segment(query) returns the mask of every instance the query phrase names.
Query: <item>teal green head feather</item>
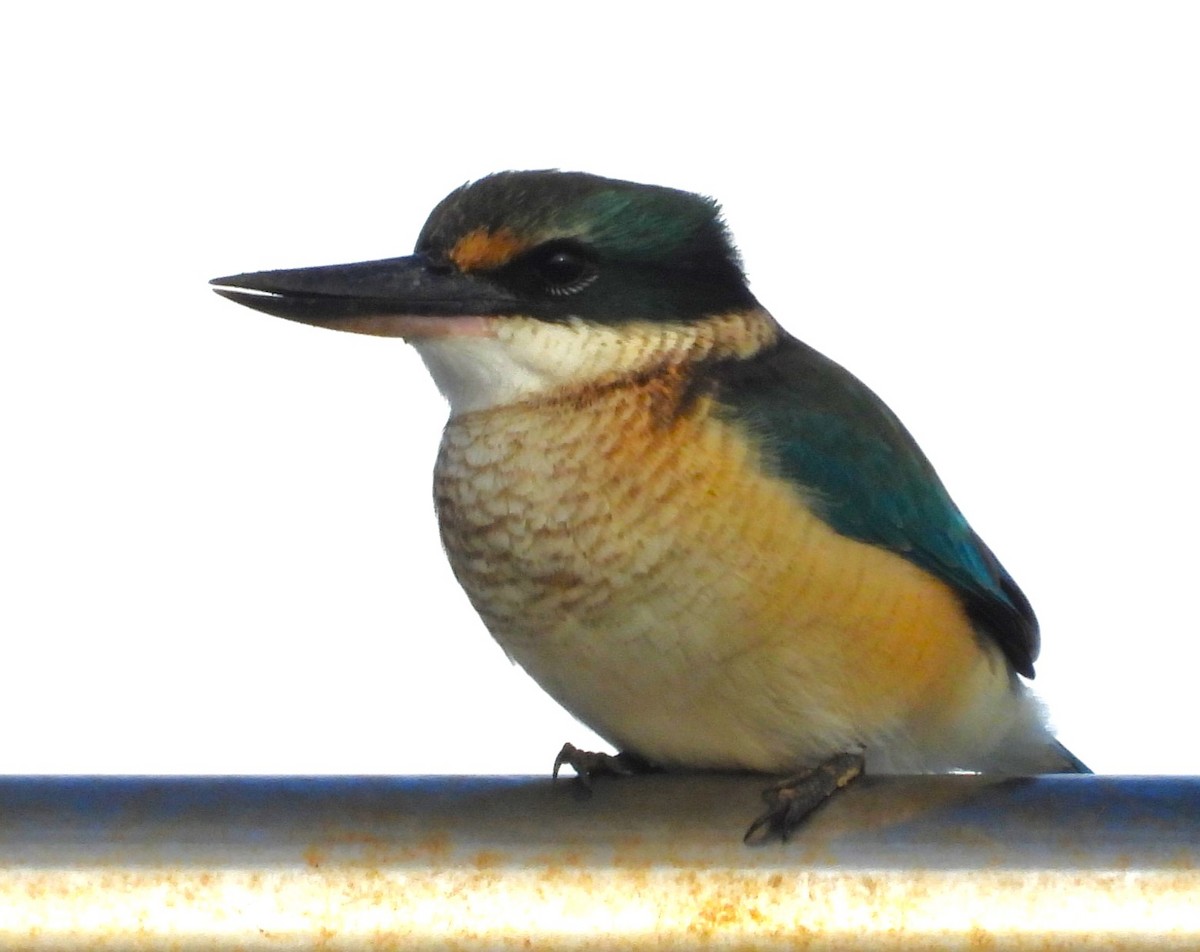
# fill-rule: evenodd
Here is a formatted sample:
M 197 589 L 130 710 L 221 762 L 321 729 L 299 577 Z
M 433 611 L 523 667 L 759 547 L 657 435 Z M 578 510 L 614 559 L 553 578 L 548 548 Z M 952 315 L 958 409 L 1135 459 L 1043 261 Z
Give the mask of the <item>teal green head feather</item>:
M 668 188 L 565 172 L 502 172 L 457 188 L 432 211 L 410 256 L 363 263 L 235 275 L 211 282 L 229 299 L 293 321 L 410 340 L 451 402 L 451 421 L 439 464 L 444 538 L 461 540 L 460 578 L 477 605 L 551 603 L 565 587 L 593 585 L 579 596 L 592 605 L 607 588 L 581 540 L 642 490 L 640 471 L 624 497 L 588 480 L 630 447 L 638 412 L 649 422 L 640 432 L 678 433 L 693 423 L 702 442 L 725 452 L 673 449 L 691 486 L 708 479 L 707 466 L 755 468 L 740 485 L 768 486 L 785 509 L 842 553 L 847 600 L 859 560 L 903 591 L 892 601 L 930 605 L 971 656 L 965 676 L 989 695 L 960 719 L 978 732 L 998 732 L 982 748 L 1028 742 L 1044 750 L 1052 740 L 1015 675 L 1031 677 L 1039 646 L 1038 623 L 1024 594 L 962 515 L 916 442 L 882 400 L 852 374 L 786 333 L 753 296 L 715 200 Z M 561 701 L 607 736 L 660 760 L 694 765 L 759 767 L 786 761 L 718 752 L 719 742 L 688 734 L 689 716 L 720 733 L 702 696 L 688 713 L 663 713 L 652 696 L 684 698 L 690 672 L 669 666 L 698 656 L 686 642 L 660 649 L 649 635 L 612 632 L 654 613 L 649 604 L 619 606 L 620 594 L 607 593 L 618 602 L 595 631 L 569 610 L 514 634 L 529 619 L 479 607 L 493 633 Z M 887 762 L 905 770 L 1003 762 L 958 755 L 965 741 L 948 728 L 939 753 L 920 747 L 918 722 L 943 702 L 934 696 L 867 727 L 839 709 L 840 739 L 902 750 Z M 770 720 L 750 695 L 730 694 L 730 731 L 762 729 L 759 749 L 801 750 L 805 727 Z M 565 549 L 533 539 L 504 548 L 504 526 L 539 492 L 552 497 L 557 539 L 575 538 Z M 642 519 L 625 528 L 631 551 L 720 565 L 719 533 L 703 534 L 688 545 L 638 537 L 654 520 Z M 478 502 L 507 479 L 512 490 L 484 534 L 462 531 L 465 498 Z M 711 657 L 725 657 L 698 628 L 752 605 L 711 612 L 691 608 L 691 594 L 682 609 L 663 609 L 668 629 L 686 616 Z M 503 445 L 494 467 L 521 458 L 529 463 L 502 478 L 498 468 L 463 489 L 474 460 Z M 589 433 L 578 451 L 598 456 L 552 464 L 558 432 Z M 775 697 L 821 697 L 826 688 L 798 679 L 773 687 Z M 595 673 L 650 685 L 635 704 Z M 806 577 L 799 569 L 772 597 L 804 600 Z M 739 562 L 730 591 L 757 592 L 754 572 Z M 795 634 L 800 638 L 845 629 L 852 612 Z M 665 466 L 648 443 L 644 463 L 646 484 L 663 475 Z M 762 632 L 729 658 L 783 643 Z M 888 592 L 875 598 L 871 625 L 886 626 Z M 577 646 L 562 656 L 536 653 L 542 643 Z M 500 566 L 510 573 L 509 589 L 488 590 Z M 1051 760 L 1069 771 L 1081 766 L 1058 748 Z M 628 388 L 628 402 L 609 406 L 600 396 Z M 820 665 L 846 651 L 839 645 L 814 653 Z M 833 673 L 840 686 L 859 676 L 857 666 Z M 595 666 L 590 680 L 575 673 L 580 656 Z M 880 642 L 883 666 L 903 646 Z M 546 525 L 544 514 L 529 512 L 520 526 Z M 563 414 L 577 414 L 578 425 L 559 430 Z M 457 464 L 454 449 L 470 443 L 475 448 Z M 723 672 L 706 671 L 701 682 L 718 685 Z M 797 550 L 788 564 L 803 565 L 812 553 Z M 552 625 L 557 640 L 539 641 L 543 625 Z M 757 550 L 751 561 L 767 564 L 775 553 Z M 487 568 L 474 583 L 465 580 L 475 564 Z M 803 715 L 821 721 L 825 708 L 811 707 Z M 935 649 L 912 651 L 916 667 Z M 498 549 L 473 552 L 486 536 Z M 633 725 L 622 717 L 636 709 L 643 719 Z M 901 630 L 923 631 L 924 616 Z M 700 526 L 704 514 L 679 515 Z M 805 610 L 788 617 L 804 627 Z M 697 606 L 716 594 L 696 592 Z M 786 661 L 804 671 L 809 659 Z M 536 438 L 546 444 L 525 457 Z
M 416 253 L 451 262 L 518 293 L 520 313 L 548 320 L 584 319 L 607 323 L 638 320 L 686 321 L 753 304 L 738 255 L 714 200 L 687 192 L 577 173 L 547 171 L 497 173 L 455 190 L 435 208 L 417 240 Z
M 446 253 L 465 235 L 481 229 L 493 234 L 508 231 L 530 247 L 552 240 L 576 241 L 606 261 L 661 266 L 676 270 L 699 271 L 717 269 L 738 280 L 741 276 L 739 257 L 720 215 L 720 208 L 713 199 L 675 189 L 611 179 L 580 173 L 546 171 L 496 173 L 453 191 L 433 210 L 417 241 L 417 252 Z

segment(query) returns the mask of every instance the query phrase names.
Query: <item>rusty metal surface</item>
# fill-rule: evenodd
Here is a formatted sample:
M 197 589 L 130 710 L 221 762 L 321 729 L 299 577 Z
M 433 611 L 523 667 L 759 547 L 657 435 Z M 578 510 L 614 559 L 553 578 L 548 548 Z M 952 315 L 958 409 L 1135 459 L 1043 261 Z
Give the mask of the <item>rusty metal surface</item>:
M 739 837 L 760 807 L 761 777 L 644 776 L 598 784 L 593 797 L 581 797 L 573 783 L 536 778 L 0 778 L 0 947 L 35 949 L 687 949 L 951 949 L 1200 949 L 1200 778 L 1049 777 L 1000 781 L 975 777 L 866 778 L 823 809 L 790 843 L 747 849 Z

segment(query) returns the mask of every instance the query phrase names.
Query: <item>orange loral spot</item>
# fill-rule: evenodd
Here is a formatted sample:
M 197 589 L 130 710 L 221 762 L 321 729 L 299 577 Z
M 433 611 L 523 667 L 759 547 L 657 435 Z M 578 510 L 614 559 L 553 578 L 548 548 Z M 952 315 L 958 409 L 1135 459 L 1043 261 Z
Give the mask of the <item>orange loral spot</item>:
M 511 230 L 504 228 L 492 232 L 485 228 L 479 227 L 463 235 L 456 243 L 450 252 L 450 257 L 462 271 L 469 271 L 494 268 L 504 264 L 526 246 Z

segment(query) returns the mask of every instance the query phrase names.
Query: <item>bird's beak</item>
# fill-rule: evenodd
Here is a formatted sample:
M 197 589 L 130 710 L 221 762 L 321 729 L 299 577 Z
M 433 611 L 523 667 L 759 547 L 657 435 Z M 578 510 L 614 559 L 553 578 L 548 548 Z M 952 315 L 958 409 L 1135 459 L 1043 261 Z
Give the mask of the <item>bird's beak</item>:
M 511 310 L 516 298 L 489 280 L 461 272 L 451 265 L 434 262 L 423 254 L 406 257 L 340 265 L 249 273 L 213 279 L 214 290 L 226 298 L 268 314 L 311 325 L 368 334 L 414 338 L 458 334 L 489 335 L 493 317 Z

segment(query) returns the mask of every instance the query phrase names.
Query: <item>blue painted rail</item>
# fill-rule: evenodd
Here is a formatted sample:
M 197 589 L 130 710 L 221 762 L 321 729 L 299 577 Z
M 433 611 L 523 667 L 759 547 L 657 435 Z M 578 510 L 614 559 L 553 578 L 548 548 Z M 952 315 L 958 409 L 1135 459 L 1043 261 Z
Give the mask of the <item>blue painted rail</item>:
M 598 783 L 588 797 L 573 782 L 524 777 L 236 777 L 230 778 L 0 777 L 0 948 L 477 949 L 803 948 L 1200 949 L 1200 778 L 1074 776 L 1001 779 L 964 776 L 865 778 L 823 808 L 789 843 L 746 848 L 740 834 L 760 809 L 761 777 L 665 774 Z

